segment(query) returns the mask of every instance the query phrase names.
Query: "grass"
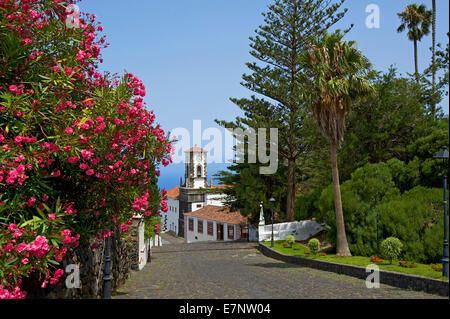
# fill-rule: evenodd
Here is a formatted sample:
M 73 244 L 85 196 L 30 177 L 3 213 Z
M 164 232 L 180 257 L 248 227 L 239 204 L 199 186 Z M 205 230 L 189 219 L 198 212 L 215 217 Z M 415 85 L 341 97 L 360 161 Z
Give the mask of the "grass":
M 294 243 L 292 247 L 283 247 L 282 244 L 285 241 L 274 241 L 274 249 L 284 254 L 294 256 L 299 256 L 305 258 L 315 259 L 337 263 L 366 267 L 374 262 L 370 262 L 370 257 L 357 256 L 347 257 L 337 257 L 333 254 L 328 254 L 325 256 L 319 256 L 313 253 L 307 254 L 304 252 L 309 250 L 307 247 L 299 243 Z M 432 269 L 430 265 L 416 263 L 417 267 L 415 268 L 407 268 L 399 266 L 397 260 L 393 260 L 391 265 L 389 261 L 383 260 L 383 264 L 377 264 L 381 270 L 410 274 L 442 280 L 448 281 L 449 277 L 443 277 L 441 272 L 438 272 Z M 266 246 L 270 247 L 270 241 L 262 242 Z

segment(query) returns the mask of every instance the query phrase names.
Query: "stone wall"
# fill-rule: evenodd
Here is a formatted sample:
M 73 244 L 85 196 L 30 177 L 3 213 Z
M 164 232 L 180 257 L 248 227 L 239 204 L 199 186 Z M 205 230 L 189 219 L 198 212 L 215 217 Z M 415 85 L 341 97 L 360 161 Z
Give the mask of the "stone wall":
M 106 240 L 100 240 L 96 238 L 90 241 L 89 244 L 81 244 L 75 249 L 70 249 L 65 257 L 58 267 L 66 271 L 66 266 L 73 264 L 79 266 L 80 288 L 66 288 L 66 279 L 69 274 L 65 273 L 61 278 L 58 284 L 54 285 L 49 285 L 44 289 L 40 288 L 43 279 L 36 276 L 31 276 L 25 279 L 22 286 L 24 290 L 28 292 L 27 298 L 72 299 L 98 299 L 103 297 L 103 280 L 105 263 L 104 258 Z M 130 273 L 131 269 L 138 269 L 138 257 L 139 253 L 138 238 L 138 233 L 136 227 L 132 227 L 127 239 L 121 238 L 118 229 L 111 237 L 111 273 L 112 281 L 111 283 L 113 292 L 122 285 L 124 284 Z M 92 251 L 91 245 L 95 243 L 99 246 Z
M 350 276 L 366 280 L 369 274 L 364 267 L 330 262 L 326 261 L 305 258 L 283 254 L 260 243 L 258 249 L 265 255 L 272 258 L 286 262 L 296 264 L 303 266 Z M 419 291 L 422 291 L 433 294 L 439 294 L 445 296 L 449 296 L 449 282 L 441 280 L 425 277 L 381 270 L 380 271 L 380 283 L 404 289 L 411 289 Z

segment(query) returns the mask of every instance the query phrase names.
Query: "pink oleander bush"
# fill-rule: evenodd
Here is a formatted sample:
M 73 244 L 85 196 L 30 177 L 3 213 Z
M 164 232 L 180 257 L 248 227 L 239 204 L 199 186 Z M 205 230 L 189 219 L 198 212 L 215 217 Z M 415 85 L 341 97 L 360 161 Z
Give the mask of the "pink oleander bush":
M 67 26 L 68 13 L 65 8 L 74 1 L 48 0 L 0 0 L 0 280 L 0 298 L 25 298 L 27 293 L 20 289 L 21 280 L 33 272 L 42 275 L 42 287 L 56 283 L 63 273 L 57 267 L 69 248 L 88 241 L 93 235 L 102 238 L 109 235 L 114 226 L 118 226 L 120 231 L 127 232 L 133 215 L 139 212 L 149 221 L 161 211 L 167 211 L 166 191 L 158 189 L 159 164 L 166 166 L 171 162 L 172 142 L 169 136 L 155 121 L 155 115 L 147 106 L 143 99 L 146 94 L 146 86 L 130 72 L 123 75 L 100 74 L 98 67 L 102 62 L 101 49 L 108 47 L 104 36 L 100 36 L 103 27 L 94 14 L 85 13 L 81 15 L 78 26 L 71 28 Z

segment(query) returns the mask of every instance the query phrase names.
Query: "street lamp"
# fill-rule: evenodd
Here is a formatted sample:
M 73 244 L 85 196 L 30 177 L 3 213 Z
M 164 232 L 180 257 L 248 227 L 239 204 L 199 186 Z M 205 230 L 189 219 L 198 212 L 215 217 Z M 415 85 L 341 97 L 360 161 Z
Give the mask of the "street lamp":
M 442 151 L 437 154 L 434 158 L 437 159 L 442 160 L 443 165 L 444 169 L 444 177 L 443 175 L 444 185 L 444 231 L 443 252 L 443 256 L 442 260 L 443 266 L 443 271 L 442 275 L 449 278 L 449 253 L 448 249 L 447 230 L 447 175 L 448 165 L 449 153 L 446 146 L 444 146 Z
M 105 267 L 103 281 L 103 299 L 111 299 L 111 258 L 110 254 L 111 248 L 111 233 L 109 233 L 107 237 L 106 243 L 105 262 Z
M 272 226 L 271 243 L 271 248 L 275 247 L 274 246 L 274 216 L 273 205 L 276 200 L 272 197 L 269 200 L 270 204 L 271 202 L 272 214 Z

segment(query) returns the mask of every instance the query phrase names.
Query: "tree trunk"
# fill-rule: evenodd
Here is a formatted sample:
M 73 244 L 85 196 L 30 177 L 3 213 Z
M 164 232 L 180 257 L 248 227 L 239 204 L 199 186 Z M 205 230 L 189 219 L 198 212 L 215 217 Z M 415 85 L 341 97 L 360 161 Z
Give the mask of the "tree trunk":
M 334 191 L 335 213 L 336 217 L 337 241 L 337 250 L 336 257 L 350 257 L 351 253 L 349 249 L 345 231 L 344 217 L 343 214 L 341 195 L 339 177 L 338 167 L 337 162 L 337 152 L 335 143 L 331 142 L 330 145 L 331 156 L 332 170 L 333 183 Z
M 417 40 L 414 40 L 414 54 L 415 72 L 416 81 L 419 85 L 419 80 L 418 63 L 418 57 L 417 44 Z
M 296 168 L 296 164 L 294 160 L 289 160 L 288 163 L 288 169 L 287 192 L 286 215 L 286 221 L 289 222 L 294 221 L 295 209 L 295 205 L 296 189 L 295 191 L 296 183 L 295 181 L 296 177 L 296 173 L 295 175 Z
M 436 58 L 436 1 L 432 0 L 432 94 L 433 92 L 431 107 L 432 105 L 432 114 L 434 121 L 435 119 L 436 107 L 436 103 L 434 99 L 434 97 L 436 86 L 436 70 L 435 66 Z

